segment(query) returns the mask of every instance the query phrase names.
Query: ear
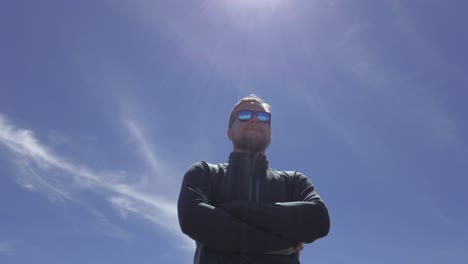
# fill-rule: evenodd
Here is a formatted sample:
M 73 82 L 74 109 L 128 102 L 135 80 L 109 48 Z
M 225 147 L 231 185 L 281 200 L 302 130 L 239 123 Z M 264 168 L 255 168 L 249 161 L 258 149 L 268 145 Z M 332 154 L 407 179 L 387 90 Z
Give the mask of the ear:
M 230 128 L 228 128 L 227 133 L 228 138 L 232 141 L 232 133 Z

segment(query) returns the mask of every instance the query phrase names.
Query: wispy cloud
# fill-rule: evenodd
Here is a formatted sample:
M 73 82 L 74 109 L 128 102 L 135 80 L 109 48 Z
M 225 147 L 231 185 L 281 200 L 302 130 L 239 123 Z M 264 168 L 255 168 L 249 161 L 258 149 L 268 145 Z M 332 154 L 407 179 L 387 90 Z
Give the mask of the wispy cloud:
M 109 177 L 107 173 L 100 173 L 72 161 L 64 159 L 63 157 L 39 142 L 32 131 L 17 128 L 8 121 L 4 116 L 0 114 L 0 145 L 5 146 L 11 159 L 24 177 L 17 178 L 18 183 L 27 189 L 42 192 L 58 201 L 71 201 L 71 196 L 77 188 L 91 190 L 104 195 L 112 205 L 120 211 L 122 216 L 132 214 L 146 219 L 168 231 L 177 239 L 177 245 L 181 245 L 185 248 L 193 248 L 193 242 L 182 234 L 178 226 L 176 206 L 174 201 L 141 190 L 122 181 L 117 182 Z M 128 123 L 139 145 L 144 151 L 144 156 L 151 165 L 154 172 L 159 172 L 159 166 L 155 155 L 135 124 Z M 60 176 L 54 175 L 54 171 L 61 171 Z M 7 249 L 7 243 L 2 248 Z M 100 217 L 101 220 L 106 218 Z
M 159 171 L 160 166 L 159 162 L 155 156 L 155 155 L 151 149 L 150 145 L 145 139 L 141 131 L 137 125 L 133 122 L 130 120 L 125 120 L 125 122 L 131 133 L 132 133 L 138 144 L 141 148 L 143 153 L 143 156 L 148 164 L 150 164 L 152 170 L 158 173 Z

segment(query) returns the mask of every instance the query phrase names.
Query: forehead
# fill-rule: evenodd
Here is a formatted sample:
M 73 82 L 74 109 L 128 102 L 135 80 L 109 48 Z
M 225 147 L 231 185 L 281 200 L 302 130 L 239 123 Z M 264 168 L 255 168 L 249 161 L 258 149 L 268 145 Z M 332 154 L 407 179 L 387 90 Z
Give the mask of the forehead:
M 244 110 L 261 111 L 265 111 L 267 110 L 260 105 L 260 104 L 253 102 L 247 102 L 239 105 L 235 110 L 236 112 L 240 110 Z

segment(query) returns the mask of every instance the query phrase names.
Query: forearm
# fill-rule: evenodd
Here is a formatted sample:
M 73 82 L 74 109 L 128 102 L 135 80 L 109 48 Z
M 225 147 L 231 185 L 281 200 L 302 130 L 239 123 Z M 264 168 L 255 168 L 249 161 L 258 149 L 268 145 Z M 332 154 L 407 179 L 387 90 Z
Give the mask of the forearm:
M 178 204 L 179 222 L 183 232 L 195 240 L 213 249 L 229 252 L 258 253 L 264 253 L 283 249 L 292 246 L 293 242 L 279 237 L 275 235 L 254 227 L 241 220 L 236 218 L 220 209 L 202 202 L 195 204 L 188 203 L 182 198 Z
M 317 239 L 327 235 L 330 227 L 330 221 L 327 208 L 321 201 L 310 201 L 275 203 L 276 204 L 257 203 L 249 201 L 234 201 L 220 206 L 223 210 L 256 227 L 261 227 L 266 231 L 291 241 L 310 243 Z
M 266 231 L 262 228 L 255 227 L 241 220 L 219 208 L 213 207 L 212 189 L 209 169 L 202 161 L 191 166 L 185 175 L 182 184 L 178 202 L 178 211 L 179 223 L 183 233 L 200 243 L 213 249 L 227 252 L 250 253 L 262 253 L 276 251 L 291 247 L 296 241 L 288 240 Z

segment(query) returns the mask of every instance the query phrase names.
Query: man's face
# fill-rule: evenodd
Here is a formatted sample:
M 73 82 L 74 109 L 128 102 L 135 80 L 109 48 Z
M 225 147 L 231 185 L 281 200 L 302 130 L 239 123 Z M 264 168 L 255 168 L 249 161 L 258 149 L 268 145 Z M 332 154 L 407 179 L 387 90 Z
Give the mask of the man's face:
M 263 123 L 258 120 L 256 115 L 254 114 L 250 120 L 246 121 L 240 121 L 236 116 L 234 121 L 230 127 L 227 132 L 229 139 L 233 142 L 234 150 L 240 151 L 259 152 L 264 152 L 268 146 L 270 142 L 271 138 L 271 128 L 269 123 Z M 254 103 L 245 103 L 240 105 L 235 109 L 235 113 L 240 110 L 265 111 L 265 110 L 261 105 Z

